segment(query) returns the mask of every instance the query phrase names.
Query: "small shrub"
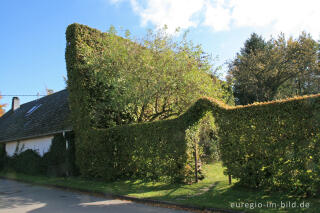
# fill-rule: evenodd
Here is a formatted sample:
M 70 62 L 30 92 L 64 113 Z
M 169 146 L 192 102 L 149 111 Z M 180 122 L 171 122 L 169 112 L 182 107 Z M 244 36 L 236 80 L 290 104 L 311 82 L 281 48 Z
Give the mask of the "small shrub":
M 6 162 L 6 154 L 5 145 L 6 144 L 2 143 L 0 145 L 0 171 L 3 170 Z
M 24 145 L 20 146 L 18 142 L 14 155 L 11 157 L 4 158 L 5 162 L 5 169 L 12 170 L 17 172 L 26 174 L 35 175 L 41 174 L 51 176 L 59 176 L 78 175 L 79 173 L 75 164 L 75 154 L 74 137 L 73 132 L 67 132 L 64 137 L 62 133 L 60 133 L 55 135 L 52 141 L 49 151 L 41 157 L 38 152 L 30 149 L 24 151 Z M 68 140 L 69 147 L 66 150 L 66 140 Z M 0 156 L 0 167 L 2 162 Z M 1 153 L 1 147 L 0 148 Z
M 48 152 L 44 154 L 43 159 L 44 164 L 47 168 L 47 174 L 50 176 L 65 176 L 67 171 L 66 160 L 66 143 L 65 139 L 62 134 L 56 134 L 52 140 L 52 143 Z
M 36 174 L 44 174 L 45 168 L 42 162 L 42 159 L 38 152 L 35 151 L 30 149 L 28 149 L 20 153 L 16 153 L 11 157 L 8 158 L 8 169 L 12 169 L 17 172 L 27 174 L 33 175 Z

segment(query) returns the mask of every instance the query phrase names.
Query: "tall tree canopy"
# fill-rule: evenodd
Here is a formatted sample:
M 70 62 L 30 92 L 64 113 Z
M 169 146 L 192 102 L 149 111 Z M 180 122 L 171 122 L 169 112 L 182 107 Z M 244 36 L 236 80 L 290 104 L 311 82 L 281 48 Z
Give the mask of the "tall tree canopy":
M 300 95 L 316 93 L 320 92 L 319 45 L 309 34 L 302 33 L 297 40 L 291 37 L 287 40 L 283 34 L 280 34 L 277 39 L 272 38 L 266 42 L 260 35 L 252 34 L 250 38 L 245 42 L 244 46 L 237 55 L 235 59 L 229 64 L 229 79 L 233 79 L 233 86 L 236 103 L 244 105 L 256 102 L 268 101 L 278 98 L 291 97 L 295 95 Z
M 0 118 L 4 113 L 4 107 L 7 105 L 5 104 L 0 104 Z M 2 98 L 1 93 L 0 95 L 0 101 Z
M 307 33 L 302 33 L 298 39 L 294 40 L 291 38 L 287 41 L 287 45 L 288 53 L 290 56 L 290 63 L 292 63 L 293 77 L 289 79 L 281 85 L 278 91 L 277 96 L 279 98 L 286 97 L 290 97 L 296 95 L 302 95 L 320 93 L 320 60 L 319 43 L 313 40 L 311 36 L 306 34 Z
M 200 45 L 195 45 L 186 39 L 186 35 L 180 40 L 175 39 L 166 33 L 164 29 L 155 32 L 151 31 L 142 39 L 136 39 L 133 43 L 127 31 L 127 39 L 119 39 L 115 32 L 114 28 L 110 28 L 108 35 L 109 37 L 105 42 L 106 49 L 102 50 L 100 55 L 93 54 L 89 61 L 91 61 L 97 79 L 94 90 L 97 91 L 105 91 L 101 94 L 97 94 L 100 98 L 97 102 L 97 107 L 92 112 L 98 122 L 95 126 L 102 127 L 107 127 L 124 123 L 153 121 L 176 117 L 182 113 L 194 102 L 199 98 L 203 96 L 208 96 L 216 98 L 232 104 L 233 99 L 232 94 L 227 83 L 220 80 L 214 75 L 210 56 L 203 51 Z

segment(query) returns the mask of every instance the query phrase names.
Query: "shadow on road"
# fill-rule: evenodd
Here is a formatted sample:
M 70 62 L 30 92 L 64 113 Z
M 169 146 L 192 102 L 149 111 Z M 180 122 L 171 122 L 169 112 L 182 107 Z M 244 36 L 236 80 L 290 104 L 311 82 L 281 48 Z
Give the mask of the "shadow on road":
M 149 206 L 128 201 L 109 199 L 75 192 L 60 190 L 59 189 L 36 186 L 29 184 L 21 183 L 14 181 L 0 179 L 0 213 L 8 213 L 12 212 L 17 213 L 23 212 L 34 213 L 46 213 L 50 212 L 59 213 L 64 213 L 68 212 L 73 213 L 91 212 L 90 213 L 111 212 L 128 213 L 126 212 L 135 213 L 157 213 L 183 213 L 184 211 Z

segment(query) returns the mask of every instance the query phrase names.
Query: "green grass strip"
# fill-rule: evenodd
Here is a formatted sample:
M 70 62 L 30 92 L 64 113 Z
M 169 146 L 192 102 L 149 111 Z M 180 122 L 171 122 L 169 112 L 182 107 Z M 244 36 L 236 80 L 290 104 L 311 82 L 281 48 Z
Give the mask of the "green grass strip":
M 200 207 L 219 208 L 223 209 L 238 210 L 249 212 L 319 212 L 320 206 L 320 198 L 311 198 L 295 197 L 279 192 L 268 192 L 249 189 L 237 186 L 235 179 L 232 185 L 228 185 L 228 177 L 223 174 L 224 169 L 220 162 L 215 164 L 205 166 L 204 170 L 207 174 L 207 178 L 197 183 L 189 185 L 181 184 L 171 184 L 159 182 L 129 181 L 120 181 L 108 183 L 72 177 L 64 178 L 58 177 L 58 178 L 42 176 L 33 176 L 8 172 L 0 172 L 1 177 L 9 178 L 28 182 L 36 184 L 61 186 L 81 190 L 85 190 L 110 194 L 125 195 L 140 198 L 146 198 L 163 201 L 167 201 L 179 204 L 183 204 Z M 304 204 L 304 208 L 298 206 Z M 260 204 L 264 205 L 260 209 Z M 277 208 L 275 208 L 274 204 L 277 204 Z M 306 207 L 307 203 L 311 206 Z

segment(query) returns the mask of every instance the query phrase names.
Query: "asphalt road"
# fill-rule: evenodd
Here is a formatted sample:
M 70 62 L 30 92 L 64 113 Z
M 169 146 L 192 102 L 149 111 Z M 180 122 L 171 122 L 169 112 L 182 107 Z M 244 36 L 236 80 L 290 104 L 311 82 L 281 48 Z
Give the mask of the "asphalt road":
M 0 213 L 56 213 L 98 213 L 102 212 L 119 213 L 186 213 L 186 211 L 163 208 L 146 205 L 129 201 L 110 199 L 103 198 L 80 193 L 62 190 L 54 188 L 45 187 L 32 185 L 9 180 L 0 179 Z

